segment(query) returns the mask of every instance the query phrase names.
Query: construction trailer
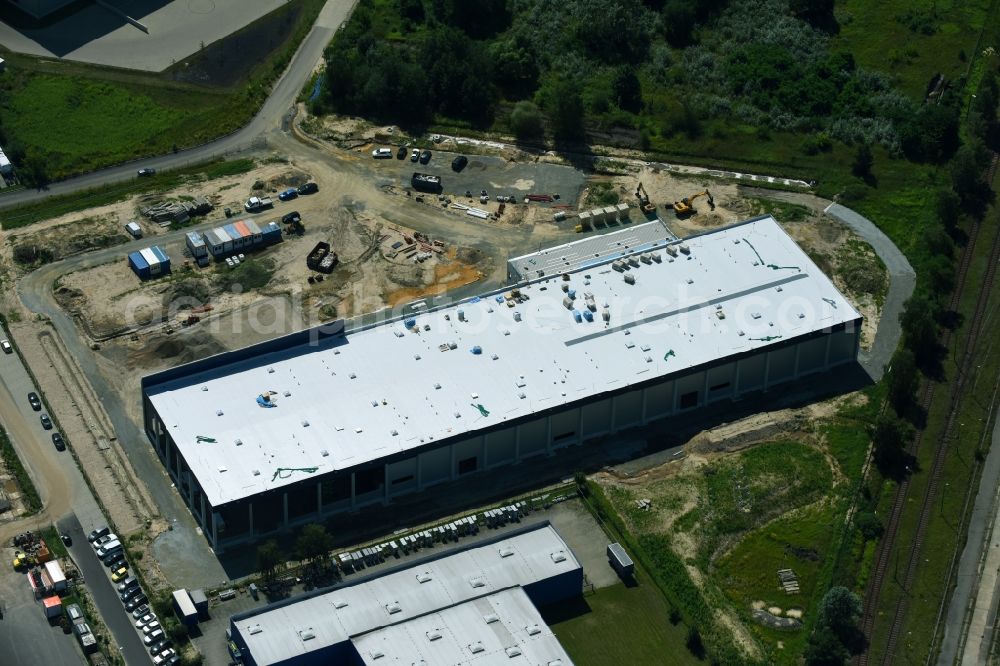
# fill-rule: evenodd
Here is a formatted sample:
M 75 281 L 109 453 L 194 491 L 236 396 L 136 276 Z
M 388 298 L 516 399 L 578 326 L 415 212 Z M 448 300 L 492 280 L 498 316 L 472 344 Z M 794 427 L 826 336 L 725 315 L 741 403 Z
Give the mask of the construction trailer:
M 177 589 L 172 594 L 172 599 L 173 607 L 177 616 L 184 625 L 191 626 L 198 624 L 198 612 L 191 597 L 186 589 Z
M 170 272 L 170 259 L 162 249 L 157 246 L 153 246 L 128 254 L 128 260 L 129 266 L 137 275 L 140 279 L 145 280 L 161 276 Z
M 59 563 L 52 559 L 44 564 L 43 580 L 49 588 L 57 593 L 64 592 L 67 588 L 67 579 Z
M 126 230 L 134 239 L 141 239 L 143 236 L 142 227 L 135 221 L 131 221 L 124 226 Z
M 622 578 L 628 578 L 634 576 L 634 563 L 622 546 L 618 543 L 612 543 L 607 546 L 607 556 L 610 564 Z
M 209 602 L 204 590 L 200 589 L 189 591 L 189 595 L 200 619 L 208 619 L 208 614 Z
M 418 191 L 436 194 L 442 192 L 442 182 L 439 176 L 414 172 L 411 178 L 411 186 Z

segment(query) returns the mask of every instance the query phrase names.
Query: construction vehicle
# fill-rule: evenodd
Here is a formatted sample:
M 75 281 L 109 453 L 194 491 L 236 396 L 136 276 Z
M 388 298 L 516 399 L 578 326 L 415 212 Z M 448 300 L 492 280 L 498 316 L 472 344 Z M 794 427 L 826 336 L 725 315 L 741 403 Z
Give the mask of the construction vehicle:
M 705 196 L 710 207 L 713 212 L 715 208 L 714 199 L 707 189 L 688 197 L 683 198 L 679 201 L 675 201 L 672 206 L 675 212 L 679 216 L 684 216 L 696 212 L 693 206 L 694 201 L 698 198 Z
M 636 196 L 639 202 L 639 206 L 645 215 L 649 215 L 655 213 L 656 205 L 651 203 L 648 195 L 642 183 L 639 181 L 636 191 Z

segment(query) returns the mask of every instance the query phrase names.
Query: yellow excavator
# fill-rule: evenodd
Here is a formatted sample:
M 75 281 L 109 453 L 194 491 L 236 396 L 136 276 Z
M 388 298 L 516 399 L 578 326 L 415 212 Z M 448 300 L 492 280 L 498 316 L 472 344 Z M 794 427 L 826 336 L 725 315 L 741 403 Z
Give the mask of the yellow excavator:
M 705 196 L 710 207 L 713 212 L 715 208 L 714 199 L 707 189 L 688 197 L 683 198 L 673 203 L 673 209 L 678 216 L 683 216 L 691 214 L 695 212 L 693 205 L 697 198 Z
M 655 213 L 656 205 L 651 203 L 648 195 L 642 183 L 639 181 L 636 191 L 636 196 L 639 202 L 639 205 L 644 214 L 648 215 Z

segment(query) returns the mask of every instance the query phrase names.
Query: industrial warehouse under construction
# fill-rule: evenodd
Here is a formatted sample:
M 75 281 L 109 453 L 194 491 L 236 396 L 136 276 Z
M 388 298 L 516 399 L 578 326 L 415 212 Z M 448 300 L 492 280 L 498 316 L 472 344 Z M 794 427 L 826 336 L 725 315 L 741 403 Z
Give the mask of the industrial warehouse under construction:
M 862 317 L 771 216 L 765 216 L 679 241 L 672 238 L 627 247 L 612 239 L 615 249 L 551 272 L 511 270 L 517 283 L 502 291 L 346 331 L 323 326 L 144 377 L 142 385 L 145 430 L 213 547 L 219 552 L 291 526 L 429 489 L 447 482 L 660 419 L 683 419 L 690 410 L 856 361 Z M 537 264 L 559 265 L 551 252 L 539 253 Z

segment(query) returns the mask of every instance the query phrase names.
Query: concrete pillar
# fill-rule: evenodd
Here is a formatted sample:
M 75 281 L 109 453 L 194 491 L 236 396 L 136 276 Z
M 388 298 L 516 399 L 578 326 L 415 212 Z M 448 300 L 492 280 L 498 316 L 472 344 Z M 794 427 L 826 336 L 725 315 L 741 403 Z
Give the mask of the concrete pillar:
M 322 488 L 322 483 L 317 481 L 317 514 L 322 515 L 323 511 Z
M 211 531 L 208 524 L 207 515 L 205 507 L 205 495 L 202 490 L 199 494 L 199 510 L 200 522 L 204 530 L 207 532 Z
M 824 355 L 824 359 L 823 368 L 825 369 L 829 367 L 830 363 L 830 352 L 832 345 L 833 333 L 828 331 L 826 338 L 826 347 Z
M 383 500 L 383 504 L 386 505 L 390 502 L 390 490 L 389 465 L 384 463 L 384 485 Z
M 423 485 L 422 462 L 421 457 L 418 453 L 415 458 L 416 462 L 416 472 L 417 490 L 419 491 L 423 490 Z
M 288 495 L 286 491 L 282 494 L 283 506 L 283 526 L 286 527 L 289 525 Z
M 700 402 L 701 405 L 706 405 L 709 401 L 709 372 L 707 369 L 703 371 L 704 377 L 702 393 L 703 398 Z
M 211 522 L 211 542 L 214 547 L 218 542 L 218 534 L 217 530 L 218 524 L 217 520 L 218 514 L 214 510 L 210 512 Z
M 449 445 L 450 467 L 450 479 L 454 480 L 458 477 L 456 466 L 456 449 L 454 444 Z
M 585 440 L 583 427 L 584 419 L 584 414 L 585 406 L 581 405 L 579 409 L 578 424 L 577 433 L 578 431 L 578 443 L 582 445 Z
M 765 368 L 763 386 L 763 391 L 767 391 L 769 387 L 769 376 L 770 362 L 771 352 L 765 352 Z
M 617 431 L 616 424 L 616 400 L 615 396 L 610 398 L 611 404 L 609 429 L 608 432 L 613 433 Z
M 486 439 L 485 435 L 480 435 L 480 471 L 488 470 L 487 451 Z
M 551 421 L 552 417 L 550 413 L 550 415 L 546 417 L 546 451 L 549 456 L 553 455 L 552 429 L 552 425 Z
M 647 412 L 648 394 L 648 390 L 648 388 L 641 389 L 642 400 L 641 415 L 641 422 L 644 426 L 647 422 Z
M 674 414 L 677 410 L 677 399 L 678 381 L 675 377 L 672 384 L 671 399 L 671 406 L 668 414 Z
M 253 503 L 252 499 L 249 503 L 248 510 L 249 523 L 250 535 L 252 538 L 254 535 L 254 526 Z
M 352 510 L 356 508 L 356 481 L 355 474 L 352 470 L 351 475 L 351 484 L 350 499 L 350 503 Z
M 735 368 L 734 367 L 733 386 L 733 399 L 737 399 L 740 394 L 740 380 L 741 362 L 738 360 L 734 362 Z
M 514 460 L 515 464 L 521 461 L 520 454 L 520 437 L 521 427 L 516 425 L 514 429 L 515 437 Z
M 800 358 L 801 348 L 802 344 L 798 342 L 795 347 L 795 356 L 793 378 L 797 380 L 799 376 Z

